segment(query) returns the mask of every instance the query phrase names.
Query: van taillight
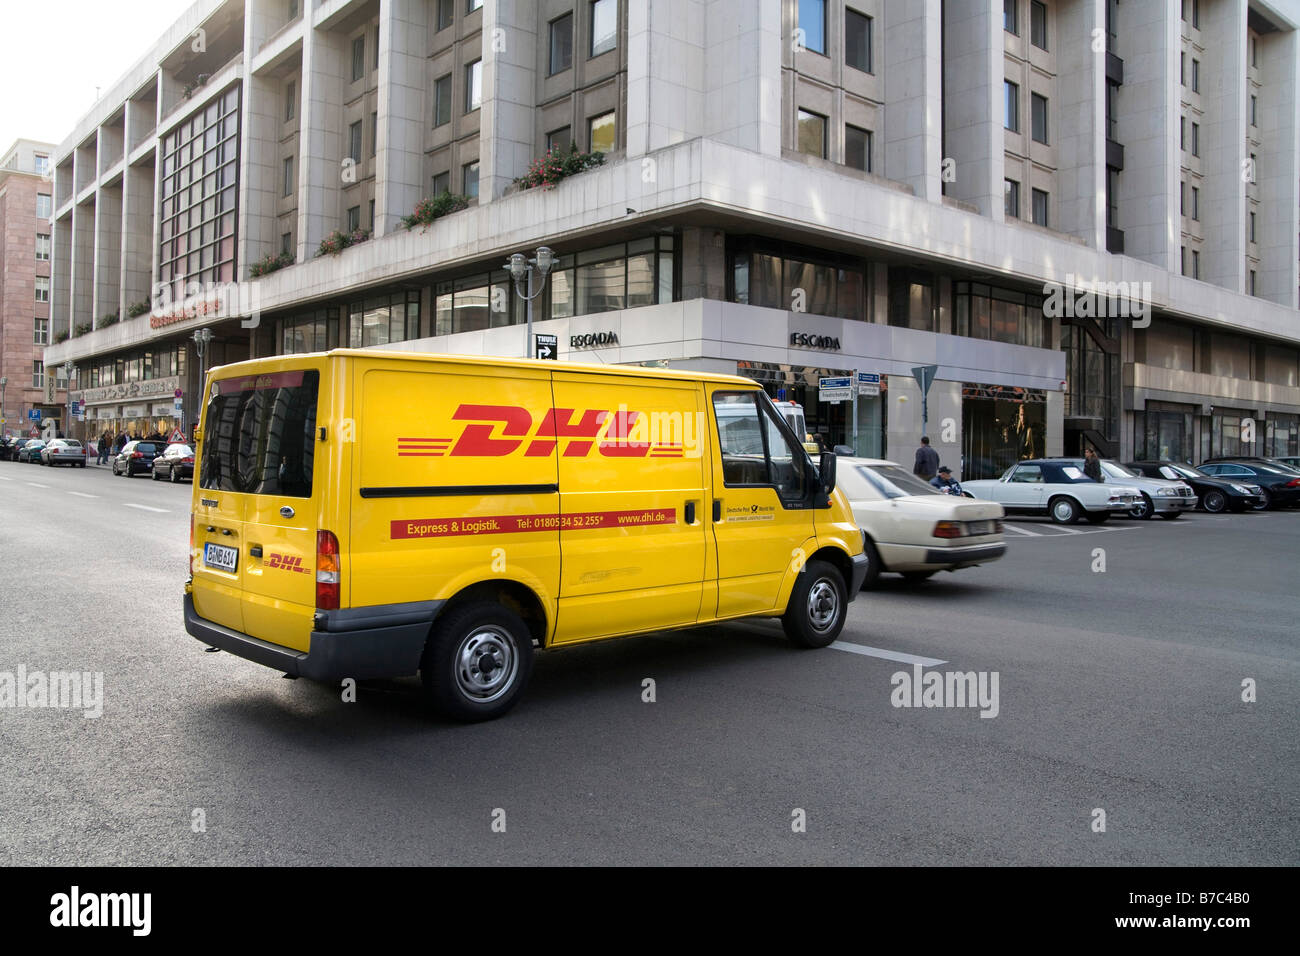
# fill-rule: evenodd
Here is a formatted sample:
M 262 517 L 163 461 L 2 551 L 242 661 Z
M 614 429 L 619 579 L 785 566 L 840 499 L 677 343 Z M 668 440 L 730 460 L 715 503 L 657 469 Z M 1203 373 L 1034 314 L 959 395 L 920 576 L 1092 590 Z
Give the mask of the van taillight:
M 332 532 L 324 530 L 318 530 L 317 536 L 316 579 L 316 609 L 327 610 L 338 609 L 340 600 L 340 565 L 338 540 Z

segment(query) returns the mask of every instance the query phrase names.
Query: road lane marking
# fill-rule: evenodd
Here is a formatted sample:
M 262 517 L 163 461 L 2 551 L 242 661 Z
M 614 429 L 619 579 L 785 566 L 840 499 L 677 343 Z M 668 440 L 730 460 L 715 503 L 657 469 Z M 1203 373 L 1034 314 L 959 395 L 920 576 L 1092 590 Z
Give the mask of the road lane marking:
M 72 491 L 67 493 L 71 495 L 83 498 L 96 499 L 101 496 Z
M 29 486 L 38 488 L 47 489 L 51 486 L 43 484 L 32 482 L 26 482 Z
M 124 506 L 155 513 L 169 513 L 167 509 L 163 509 L 132 503 L 125 503 Z
M 834 641 L 829 647 L 846 652 L 925 667 L 939 666 L 948 662 L 942 660 L 841 641 Z
M 1057 526 L 1056 530 L 1061 533 L 1066 534 L 1079 534 L 1084 533 L 1084 531 L 1064 526 Z
M 1005 529 L 1022 535 L 1031 536 L 1044 536 L 1043 532 L 1037 531 L 1032 531 L 1022 527 L 1008 523 L 1004 524 Z

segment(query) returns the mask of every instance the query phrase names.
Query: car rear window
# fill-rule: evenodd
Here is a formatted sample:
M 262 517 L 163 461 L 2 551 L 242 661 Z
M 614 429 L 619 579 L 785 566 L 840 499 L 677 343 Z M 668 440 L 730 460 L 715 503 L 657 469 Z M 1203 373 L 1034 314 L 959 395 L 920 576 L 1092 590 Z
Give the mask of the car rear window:
M 217 381 L 206 410 L 199 483 L 202 489 L 295 497 L 311 497 L 319 373 L 312 369 Z

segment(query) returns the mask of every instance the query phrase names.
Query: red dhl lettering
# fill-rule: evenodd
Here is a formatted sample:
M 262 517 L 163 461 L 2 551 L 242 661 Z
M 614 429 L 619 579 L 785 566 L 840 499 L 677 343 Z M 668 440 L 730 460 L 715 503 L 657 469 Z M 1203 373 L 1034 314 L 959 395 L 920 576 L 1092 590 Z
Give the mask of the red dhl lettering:
M 521 406 L 461 404 L 452 415 L 452 421 L 466 422 L 457 437 L 398 437 L 397 456 L 405 457 L 506 457 L 524 449 L 524 457 L 549 457 L 563 443 L 563 457 L 587 457 L 595 446 L 603 456 L 617 458 L 644 458 L 651 454 L 652 443 L 632 438 L 633 430 L 643 414 L 637 411 L 557 408 L 549 409 L 534 431 L 534 416 Z M 681 457 L 682 451 L 680 444 L 655 446 L 654 457 Z
M 299 556 L 290 556 L 277 553 L 269 553 L 264 562 L 264 566 L 271 569 L 285 570 L 304 573 L 308 573 L 309 569 L 303 564 L 303 558 Z

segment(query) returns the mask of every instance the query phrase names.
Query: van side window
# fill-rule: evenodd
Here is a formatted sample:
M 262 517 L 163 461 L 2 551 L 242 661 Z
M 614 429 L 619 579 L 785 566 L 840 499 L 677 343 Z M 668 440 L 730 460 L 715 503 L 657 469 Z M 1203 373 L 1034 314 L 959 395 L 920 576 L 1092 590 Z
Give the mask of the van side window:
M 806 473 L 803 467 L 802 447 L 796 450 L 780 426 L 778 416 L 766 403 L 760 404 L 756 392 L 714 393 L 713 400 L 723 467 L 723 479 L 726 486 L 773 486 L 783 499 L 801 499 L 805 492 Z

